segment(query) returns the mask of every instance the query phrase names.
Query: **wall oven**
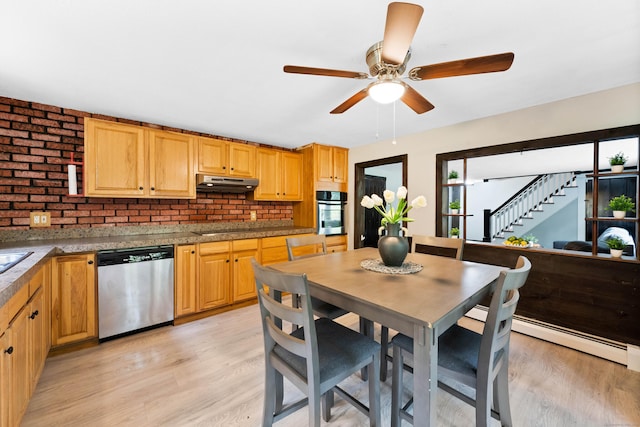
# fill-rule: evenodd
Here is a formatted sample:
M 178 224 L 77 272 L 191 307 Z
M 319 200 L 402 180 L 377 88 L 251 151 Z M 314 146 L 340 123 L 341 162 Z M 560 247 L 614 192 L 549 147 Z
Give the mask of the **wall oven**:
M 347 199 L 347 193 L 343 192 L 327 191 L 316 191 L 317 211 L 317 233 L 327 235 L 341 235 L 346 233 L 344 212 Z

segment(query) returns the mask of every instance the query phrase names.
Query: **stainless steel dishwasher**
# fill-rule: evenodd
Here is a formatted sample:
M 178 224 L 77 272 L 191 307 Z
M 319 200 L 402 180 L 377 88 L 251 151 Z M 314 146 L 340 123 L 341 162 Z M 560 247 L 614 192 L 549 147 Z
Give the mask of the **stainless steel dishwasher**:
M 99 340 L 111 338 L 137 331 L 171 323 L 174 317 L 174 249 L 172 245 L 129 249 L 102 251 L 98 252 L 98 300 Z

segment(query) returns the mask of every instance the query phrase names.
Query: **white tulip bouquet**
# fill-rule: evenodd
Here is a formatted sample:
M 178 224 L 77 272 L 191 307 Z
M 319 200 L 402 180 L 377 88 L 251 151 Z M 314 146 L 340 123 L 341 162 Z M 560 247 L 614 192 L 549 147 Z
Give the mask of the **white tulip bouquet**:
M 404 186 L 400 186 L 396 193 L 387 189 L 383 193 L 384 200 L 374 193 L 370 196 L 364 195 L 360 205 L 368 209 L 375 208 L 382 216 L 381 225 L 393 224 L 400 223 L 404 221 L 409 222 L 414 220 L 406 216 L 411 209 L 415 207 L 426 207 L 426 198 L 422 195 L 414 198 L 409 205 L 406 200 L 408 189 Z M 397 197 L 397 204 L 394 208 L 393 204 Z

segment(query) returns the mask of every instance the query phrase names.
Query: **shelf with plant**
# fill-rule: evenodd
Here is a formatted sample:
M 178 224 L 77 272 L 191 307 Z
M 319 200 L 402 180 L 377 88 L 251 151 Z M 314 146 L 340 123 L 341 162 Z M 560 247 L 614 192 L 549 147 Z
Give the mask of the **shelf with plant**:
M 613 213 L 614 218 L 618 219 L 622 219 L 626 217 L 626 212 L 635 212 L 635 205 L 631 197 L 622 194 L 622 195 L 614 197 L 609 201 L 609 208 Z
M 620 173 L 624 171 L 624 166 L 628 159 L 629 158 L 623 154 L 625 153 L 621 152 L 617 153 L 611 157 L 609 157 L 609 162 L 611 167 L 611 171 L 614 173 Z
M 626 246 L 623 240 L 617 237 L 608 238 L 605 243 L 606 243 L 610 250 L 611 256 L 615 258 L 619 258 L 621 257 Z

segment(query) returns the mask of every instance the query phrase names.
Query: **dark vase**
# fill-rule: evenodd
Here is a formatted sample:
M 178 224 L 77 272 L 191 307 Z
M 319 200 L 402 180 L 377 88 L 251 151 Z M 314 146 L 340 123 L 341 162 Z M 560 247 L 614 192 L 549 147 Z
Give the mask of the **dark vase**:
M 403 230 L 401 222 L 394 224 L 389 224 L 379 229 L 379 234 L 382 234 L 382 231 L 385 230 L 385 235 L 381 235 L 378 242 L 378 249 L 383 262 L 387 266 L 393 266 L 397 267 L 401 266 L 408 252 L 409 246 L 407 238 L 400 235 L 400 231 Z

